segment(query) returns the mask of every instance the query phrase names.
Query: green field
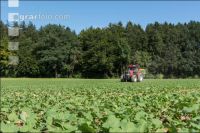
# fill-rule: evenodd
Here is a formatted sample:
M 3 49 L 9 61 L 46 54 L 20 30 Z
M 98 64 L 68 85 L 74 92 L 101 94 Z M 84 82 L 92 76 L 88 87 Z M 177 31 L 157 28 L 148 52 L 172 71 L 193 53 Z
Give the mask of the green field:
M 48 132 L 53 131 L 62 132 L 60 131 L 71 132 L 79 131 L 86 132 L 156 132 L 154 131 L 163 132 L 200 132 L 200 80 L 196 79 L 150 80 L 147 79 L 140 83 L 122 83 L 118 80 L 110 79 L 105 80 L 73 79 L 1 79 L 1 131 L 6 132 L 20 131 L 21 132 L 47 131 Z

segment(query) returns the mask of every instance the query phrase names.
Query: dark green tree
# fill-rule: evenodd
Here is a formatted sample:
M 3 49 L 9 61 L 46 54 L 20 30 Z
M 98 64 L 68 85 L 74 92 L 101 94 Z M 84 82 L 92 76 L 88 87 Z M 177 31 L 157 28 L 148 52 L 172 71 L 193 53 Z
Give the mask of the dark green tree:
M 73 32 L 68 28 L 58 25 L 52 25 L 50 24 L 44 27 L 41 27 L 39 34 L 40 38 L 35 49 L 35 53 L 38 61 L 40 65 L 40 70 L 42 74 L 43 75 L 52 77 L 53 76 L 57 77 L 58 74 L 65 73 L 65 75 L 69 74 L 69 72 L 72 72 L 74 68 L 75 62 L 72 63 L 72 59 L 76 55 L 70 55 L 72 54 L 74 49 L 73 49 L 77 44 L 77 38 L 74 32 Z M 63 72 L 62 70 L 66 71 L 67 72 Z

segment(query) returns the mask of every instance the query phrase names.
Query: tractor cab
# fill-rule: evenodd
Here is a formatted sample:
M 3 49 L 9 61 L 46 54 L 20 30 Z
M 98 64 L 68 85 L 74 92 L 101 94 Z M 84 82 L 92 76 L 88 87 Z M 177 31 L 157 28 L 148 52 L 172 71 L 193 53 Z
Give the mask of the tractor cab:
M 130 71 L 137 72 L 139 68 L 139 65 L 129 65 L 128 68 L 129 73 Z

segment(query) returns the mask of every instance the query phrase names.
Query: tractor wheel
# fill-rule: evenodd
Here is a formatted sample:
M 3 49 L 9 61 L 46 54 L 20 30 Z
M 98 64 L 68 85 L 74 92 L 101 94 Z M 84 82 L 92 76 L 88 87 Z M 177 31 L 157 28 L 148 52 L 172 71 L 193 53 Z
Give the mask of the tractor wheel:
M 121 82 L 125 82 L 124 76 L 122 74 L 120 80 Z
M 144 77 L 143 74 L 139 74 L 141 75 L 138 75 L 138 79 L 137 80 L 138 82 L 142 82 Z
M 136 74 L 135 76 L 134 74 L 131 78 L 131 82 L 136 82 L 137 80 Z

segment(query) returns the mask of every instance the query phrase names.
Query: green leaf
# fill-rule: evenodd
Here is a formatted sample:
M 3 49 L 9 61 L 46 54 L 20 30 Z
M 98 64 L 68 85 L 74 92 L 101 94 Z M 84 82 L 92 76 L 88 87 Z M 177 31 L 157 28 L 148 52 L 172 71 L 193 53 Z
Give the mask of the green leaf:
M 180 133 L 188 133 L 189 131 L 190 130 L 186 128 L 182 128 L 177 131 Z
M 111 127 L 109 130 L 109 132 L 122 132 L 122 129 L 119 127 Z
M 17 126 L 12 123 L 8 124 L 3 124 L 5 123 L 1 122 L 1 130 L 0 128 L 1 132 L 9 133 L 10 132 L 17 132 L 19 129 Z
M 32 129 L 25 125 L 19 128 L 20 133 L 21 132 L 27 132 L 31 130 Z
M 136 125 L 134 123 L 130 122 L 126 119 L 123 119 L 120 124 L 122 129 L 121 131 L 124 132 L 135 132 L 136 130 Z
M 19 119 L 15 112 L 12 112 L 12 113 L 8 115 L 8 119 L 11 121 L 17 121 Z
M 103 125 L 103 127 L 108 129 L 111 128 L 116 128 L 120 127 L 120 119 L 115 117 L 114 115 L 109 115 L 107 120 Z
M 136 128 L 140 131 L 138 132 L 145 132 L 146 131 L 148 126 L 147 127 L 147 122 L 144 120 L 140 120 L 138 126 L 138 128 Z
M 77 118 L 75 114 L 67 114 L 65 118 L 67 120 L 71 121 L 75 121 Z
M 160 128 L 162 125 L 162 121 L 161 121 L 158 119 L 152 119 L 152 123 L 155 127 L 156 128 Z
M 26 120 L 28 116 L 28 114 L 26 112 L 22 111 L 19 117 L 20 117 L 20 119 L 26 122 Z
M 199 110 L 200 106 L 200 104 L 195 104 L 192 106 L 192 110 L 195 112 L 197 112 Z
M 195 128 L 200 130 L 200 125 L 195 123 L 191 123 L 190 125 Z
M 197 116 L 191 119 L 194 121 L 198 121 L 199 120 L 200 122 L 200 116 Z
M 63 126 L 67 132 L 70 132 L 75 131 L 79 128 L 76 126 L 72 126 L 71 124 L 67 123 L 68 124 L 64 124 Z
M 53 119 L 51 116 L 48 116 L 46 120 L 46 122 L 48 125 L 52 125 Z
M 9 110 L 9 108 L 1 108 L 1 111 L 4 112 L 8 112 Z
M 184 107 L 183 110 L 185 113 L 189 113 L 196 112 L 199 110 L 200 106 L 199 104 L 195 104 L 193 105 L 191 106 L 193 107 Z
M 137 112 L 135 116 L 135 120 L 140 121 L 141 119 L 145 119 L 145 118 L 147 114 L 146 112 L 142 111 L 138 112 Z
M 92 117 L 91 112 L 86 112 L 88 113 L 84 113 L 85 118 L 88 120 L 92 121 L 93 119 L 93 115 Z
M 77 128 L 83 132 L 95 132 L 95 129 L 87 124 L 88 123 L 85 123 L 81 125 Z
M 167 129 L 165 128 L 160 128 L 162 129 L 157 129 L 156 132 L 159 133 L 163 133 L 167 132 Z

